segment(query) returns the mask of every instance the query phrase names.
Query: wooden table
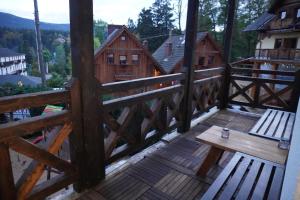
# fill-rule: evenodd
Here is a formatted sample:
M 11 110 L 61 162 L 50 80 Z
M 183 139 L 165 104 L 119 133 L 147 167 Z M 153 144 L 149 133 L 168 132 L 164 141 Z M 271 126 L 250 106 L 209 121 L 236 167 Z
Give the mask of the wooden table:
M 272 140 L 259 137 L 236 131 L 230 129 L 230 134 L 229 139 L 225 139 L 221 137 L 221 132 L 223 128 L 217 126 L 213 126 L 206 131 L 200 134 L 196 138 L 196 140 L 210 145 L 212 146 L 206 158 L 201 166 L 198 171 L 197 174 L 204 177 L 212 166 L 220 157 L 224 151 L 241 152 L 250 155 L 273 162 L 281 164 L 285 164 L 288 152 L 287 150 L 283 150 L 278 148 L 278 142 Z

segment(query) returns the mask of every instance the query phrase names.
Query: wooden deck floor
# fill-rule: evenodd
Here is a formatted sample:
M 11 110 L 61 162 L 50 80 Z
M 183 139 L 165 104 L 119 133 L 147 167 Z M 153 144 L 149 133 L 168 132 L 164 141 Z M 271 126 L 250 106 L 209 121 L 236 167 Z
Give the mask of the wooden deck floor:
M 225 126 L 229 128 L 241 131 L 248 132 L 258 119 L 258 117 L 245 115 L 238 113 L 227 111 L 220 111 L 208 119 L 200 123 L 184 135 L 178 137 L 168 144 L 154 152 L 148 154 L 138 162 L 123 168 L 112 174 L 107 176 L 106 180 L 96 187 L 81 195 L 79 199 L 84 200 L 99 199 L 116 200 L 114 199 L 127 200 L 142 199 L 147 200 L 166 199 L 196 199 L 202 196 L 233 155 L 232 153 L 226 152 L 218 165 L 216 165 L 209 171 L 208 176 L 204 179 L 195 176 L 196 171 L 203 161 L 209 149 L 208 145 L 202 144 L 195 141 L 194 137 L 207 129 L 212 125 Z

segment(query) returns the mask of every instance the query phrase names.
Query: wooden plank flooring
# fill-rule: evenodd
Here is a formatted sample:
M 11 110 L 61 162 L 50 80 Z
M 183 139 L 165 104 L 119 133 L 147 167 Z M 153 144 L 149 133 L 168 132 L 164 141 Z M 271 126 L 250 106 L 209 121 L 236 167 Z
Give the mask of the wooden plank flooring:
M 195 175 L 196 171 L 203 161 L 209 149 L 208 145 L 202 144 L 195 141 L 195 135 L 206 130 L 213 125 L 223 126 L 240 131 L 247 132 L 252 128 L 259 118 L 227 111 L 220 111 L 211 117 L 190 130 L 188 133 L 178 137 L 168 144 L 155 151 L 148 154 L 138 162 L 122 168 L 112 175 L 108 176 L 101 184 L 85 193 L 83 193 L 79 199 L 84 200 L 102 199 L 111 200 L 125 199 L 132 200 L 136 199 L 143 200 L 148 200 L 195 199 L 200 198 L 220 173 L 233 156 L 233 154 L 226 151 L 219 163 L 212 168 L 205 179 L 200 178 Z

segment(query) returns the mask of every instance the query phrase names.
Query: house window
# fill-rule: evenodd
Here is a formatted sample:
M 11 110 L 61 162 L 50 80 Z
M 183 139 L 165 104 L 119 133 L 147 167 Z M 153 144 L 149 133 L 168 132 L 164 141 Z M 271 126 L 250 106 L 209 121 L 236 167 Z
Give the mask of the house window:
M 282 41 L 283 43 L 282 39 L 276 39 L 275 42 L 274 48 L 277 49 L 281 47 L 282 45 Z
M 199 65 L 203 66 L 205 63 L 205 57 L 199 57 L 198 61 L 198 65 Z
M 125 36 L 121 36 L 121 40 L 124 41 L 126 40 L 126 37 Z
M 139 64 L 139 55 L 132 55 L 132 64 Z
M 107 57 L 107 63 L 110 64 L 114 64 L 114 54 L 108 54 Z
M 125 55 L 120 55 L 119 60 L 120 58 L 120 65 L 126 65 L 127 63 L 127 56 Z
M 299 39 L 295 38 L 285 38 L 283 42 L 283 47 L 286 49 L 296 49 L 297 45 L 297 40 Z
M 214 64 L 214 58 L 216 57 L 212 56 L 209 56 L 208 59 L 208 63 L 209 65 Z
M 280 17 L 282 20 L 286 18 L 287 16 L 287 12 L 286 11 L 282 11 L 280 14 Z
M 300 8 L 298 8 L 297 11 L 296 18 L 299 19 L 300 19 Z

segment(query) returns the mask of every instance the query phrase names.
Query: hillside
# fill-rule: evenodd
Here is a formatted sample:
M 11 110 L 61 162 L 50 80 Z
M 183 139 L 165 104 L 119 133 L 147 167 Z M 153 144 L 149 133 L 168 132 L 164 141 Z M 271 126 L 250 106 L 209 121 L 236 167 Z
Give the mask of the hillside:
M 34 29 L 34 22 L 33 20 L 20 17 L 11 14 L 0 12 L 0 27 L 5 27 L 15 29 Z M 57 24 L 41 22 L 40 24 L 40 28 L 43 30 L 63 31 L 69 31 L 69 24 Z

